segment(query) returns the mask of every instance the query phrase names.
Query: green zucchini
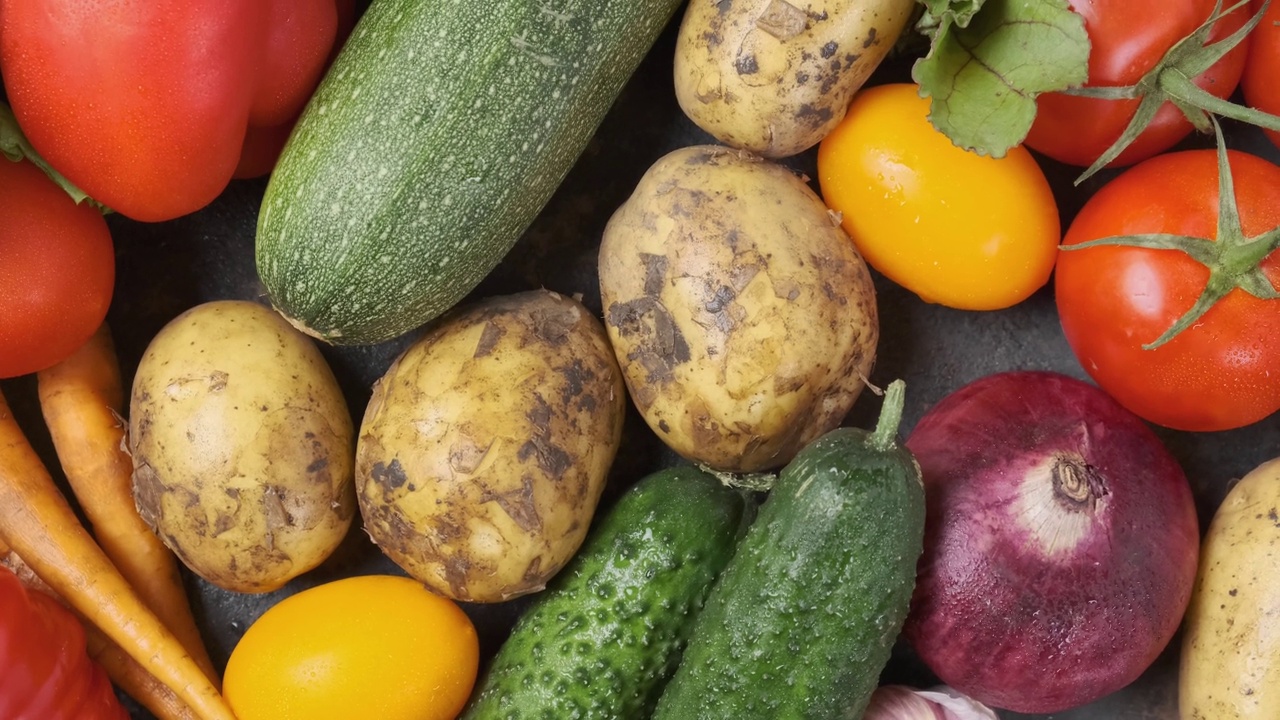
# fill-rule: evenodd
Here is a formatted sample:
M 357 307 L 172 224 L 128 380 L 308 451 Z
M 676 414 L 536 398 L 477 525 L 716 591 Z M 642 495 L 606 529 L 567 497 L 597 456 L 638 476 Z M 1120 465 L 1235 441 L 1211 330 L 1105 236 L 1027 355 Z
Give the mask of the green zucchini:
M 545 205 L 586 146 L 619 93 L 674 12 L 680 0 L 373 0 L 302 114 L 269 181 L 257 220 L 256 268 L 274 306 L 300 330 L 335 344 L 369 344 L 402 335 L 453 307 L 499 263 Z
M 703 472 L 688 466 L 651 473 L 627 491 L 594 529 L 578 553 L 524 613 L 486 672 L 462 718 L 469 720 L 536 718 L 549 720 L 647 717 L 678 661 L 691 624 L 713 582 L 733 554 L 736 543 L 754 515 L 754 500 Z
M 664 691 L 653 718 L 665 720 L 769 718 L 773 720 L 861 718 L 906 617 L 923 542 L 925 514 L 920 470 L 913 456 L 895 442 L 902 404 L 902 384 L 891 384 L 875 433 L 852 428 L 837 428 L 807 445 L 781 472 L 753 524 L 711 592 L 696 621 L 681 664 Z

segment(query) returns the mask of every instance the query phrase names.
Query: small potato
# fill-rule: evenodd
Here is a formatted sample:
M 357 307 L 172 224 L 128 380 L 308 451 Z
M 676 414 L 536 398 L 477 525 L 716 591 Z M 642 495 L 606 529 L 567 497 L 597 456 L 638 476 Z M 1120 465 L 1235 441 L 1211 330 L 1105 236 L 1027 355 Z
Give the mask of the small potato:
M 681 23 L 674 61 L 675 90 L 680 107 L 697 125 L 723 143 L 771 158 L 793 156 L 817 144 L 841 121 L 852 98 L 880 64 L 905 28 L 917 1 L 908 0 L 690 0 Z
M 461 602 L 497 602 L 540 590 L 579 548 L 589 527 L 620 441 L 627 395 L 601 323 L 578 301 L 541 289 L 487 300 L 448 315 L 401 354 L 375 386 L 360 429 L 356 462 L 357 495 L 366 530 L 387 556 L 434 591 Z
M 1273 720 L 1280 717 L 1280 510 L 1280 457 L 1260 465 L 1233 486 L 1215 513 L 1202 545 L 1198 575 L 1184 620 L 1179 681 L 1179 707 L 1181 720 Z
M 134 466 L 134 493 L 139 513 L 192 571 L 220 588 L 247 593 L 269 592 L 325 561 L 346 535 L 355 512 L 352 472 L 355 441 L 352 418 L 333 373 L 313 342 L 271 309 L 248 301 L 215 301 L 196 306 L 171 321 L 150 341 L 131 386 L 129 440 Z
M 633 194 L 608 222 L 600 249 L 599 276 L 607 330 L 632 398 L 644 419 L 666 444 L 685 457 L 718 470 L 739 473 L 769 470 L 785 464 L 809 441 L 840 424 L 861 391 L 872 366 L 879 334 L 874 289 L 866 264 L 816 194 L 788 169 L 745 153 L 714 146 L 695 146 L 671 152 L 649 168 Z

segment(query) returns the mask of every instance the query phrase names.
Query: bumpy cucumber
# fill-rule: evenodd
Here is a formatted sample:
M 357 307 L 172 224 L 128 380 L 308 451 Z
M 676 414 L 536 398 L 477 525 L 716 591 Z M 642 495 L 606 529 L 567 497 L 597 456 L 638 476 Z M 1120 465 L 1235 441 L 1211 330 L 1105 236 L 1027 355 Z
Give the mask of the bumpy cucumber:
M 912 455 L 895 443 L 902 402 L 902 384 L 891 384 L 875 434 L 852 428 L 835 429 L 806 446 L 782 472 L 731 562 L 719 578 L 696 621 L 681 664 L 661 697 L 653 718 L 668 720 L 816 719 L 861 718 L 906 617 L 923 542 L 924 497 L 918 465 Z
M 463 717 L 469 720 L 536 718 L 551 720 L 647 717 L 678 661 L 691 625 L 715 578 L 731 558 L 738 539 L 754 514 L 753 500 L 693 467 L 662 470 L 642 479 L 619 499 L 570 562 L 526 610 L 486 672 Z

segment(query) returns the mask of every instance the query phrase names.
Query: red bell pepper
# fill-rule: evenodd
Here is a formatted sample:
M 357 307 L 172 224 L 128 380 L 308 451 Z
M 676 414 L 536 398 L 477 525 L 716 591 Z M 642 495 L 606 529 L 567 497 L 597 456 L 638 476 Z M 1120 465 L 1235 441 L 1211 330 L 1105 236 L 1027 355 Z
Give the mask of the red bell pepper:
M 32 145 L 49 164 L 94 199 L 129 218 L 162 222 L 203 208 L 222 192 L 235 173 L 249 130 L 287 123 L 301 111 L 325 68 L 338 31 L 338 9 L 334 0 L 0 0 L 0 71 L 13 112 Z
M 15 574 L 6 568 L 0 568 L 0 717 L 9 720 L 128 720 L 128 714 L 118 700 L 104 670 L 87 656 L 84 630 L 77 618 L 47 595 L 27 590 Z

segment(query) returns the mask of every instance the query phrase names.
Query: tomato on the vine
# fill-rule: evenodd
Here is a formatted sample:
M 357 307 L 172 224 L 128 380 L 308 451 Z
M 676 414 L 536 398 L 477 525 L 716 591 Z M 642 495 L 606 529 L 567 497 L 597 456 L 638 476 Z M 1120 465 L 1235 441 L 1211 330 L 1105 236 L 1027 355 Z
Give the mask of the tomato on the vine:
M 1103 245 L 1060 252 L 1056 275 L 1057 306 L 1066 337 L 1085 372 L 1130 411 L 1156 424 L 1185 431 L 1217 431 L 1246 426 L 1280 409 L 1280 299 L 1267 299 L 1280 284 L 1280 252 L 1274 251 L 1280 225 L 1280 167 L 1248 153 L 1228 151 L 1240 230 L 1219 236 L 1219 155 L 1212 149 L 1163 154 L 1138 164 L 1113 179 L 1087 201 L 1066 232 L 1064 247 L 1107 238 L 1152 235 L 1181 236 L 1181 245 L 1166 249 L 1128 245 Z M 1199 302 L 1208 288 L 1221 288 L 1221 297 L 1212 303 Z M 1250 246 L 1244 239 L 1267 235 Z M 1212 282 L 1210 266 L 1219 268 Z M 1208 307 L 1201 316 L 1191 310 Z
M 920 97 L 914 84 L 893 84 L 866 88 L 856 95 L 843 121 L 820 143 L 817 160 L 820 189 L 827 206 L 841 213 L 843 226 L 871 267 L 930 302 L 968 311 L 1006 308 L 1027 298 L 1049 280 L 1060 235 L 1059 215 L 1051 188 L 1034 158 L 1024 149 L 1016 146 L 1003 158 L 984 157 L 958 148 L 928 121 L 929 100 Z
M 1272 0 L 1259 24 L 1250 35 L 1250 44 L 1242 82 L 1243 95 L 1247 103 L 1256 109 L 1280 116 L 1280 0 Z M 1280 147 L 1280 132 L 1269 130 L 1265 132 L 1274 144 Z M 1262 0 L 1254 0 L 1252 4 L 1255 13 L 1262 9 Z
M 1067 0 L 1075 12 L 1083 17 L 1091 45 L 1087 87 L 1117 87 L 1133 85 L 1158 64 L 1169 50 L 1210 18 L 1215 9 L 1215 0 Z M 1055 92 L 1038 95 L 1036 117 L 1024 145 L 1066 164 L 1083 167 L 1090 166 L 1120 137 L 1138 109 L 1138 99 L 1099 99 Z M 1144 131 L 1109 165 L 1124 166 L 1146 159 L 1173 146 L 1191 133 L 1194 128 L 1179 108 L 1165 101 Z M 1192 79 L 1196 85 L 1221 99 L 1230 96 L 1240 83 L 1249 41 L 1248 37 L 1205 71 Z M 1228 14 L 1216 23 L 1208 41 L 1213 42 L 1232 34 L 1250 19 L 1247 5 Z
M 100 212 L 88 203 L 78 204 L 59 186 L 30 161 L 13 162 L 0 157 L 0 309 L 0 378 L 14 377 L 42 370 L 63 360 L 90 338 L 105 318 L 113 294 L 115 271 L 114 247 L 109 229 Z

